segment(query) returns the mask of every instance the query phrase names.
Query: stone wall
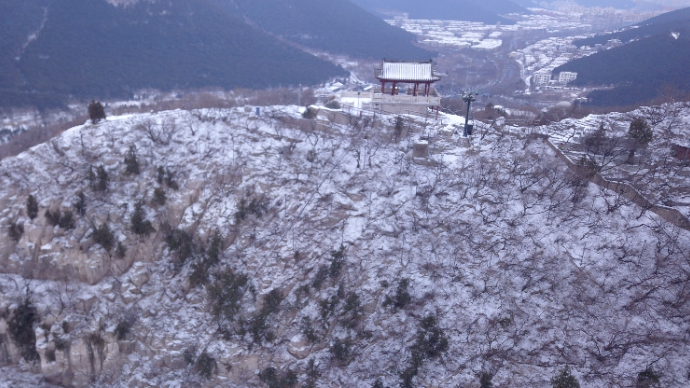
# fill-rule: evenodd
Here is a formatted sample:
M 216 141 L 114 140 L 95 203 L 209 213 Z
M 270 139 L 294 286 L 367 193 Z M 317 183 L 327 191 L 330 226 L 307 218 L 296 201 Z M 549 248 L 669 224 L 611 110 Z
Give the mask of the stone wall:
M 686 230 L 690 230 L 690 221 L 681 212 L 676 209 L 664 206 L 654 204 L 637 191 L 634 187 L 626 183 L 610 181 L 605 179 L 598 173 L 592 171 L 586 167 L 577 165 L 554 144 L 550 140 L 546 140 L 547 144 L 555 151 L 557 156 L 568 165 L 568 167 L 579 175 L 587 178 L 590 182 L 608 190 L 615 192 L 639 206 L 645 210 L 648 210 L 656 214 L 668 222 L 678 227 Z

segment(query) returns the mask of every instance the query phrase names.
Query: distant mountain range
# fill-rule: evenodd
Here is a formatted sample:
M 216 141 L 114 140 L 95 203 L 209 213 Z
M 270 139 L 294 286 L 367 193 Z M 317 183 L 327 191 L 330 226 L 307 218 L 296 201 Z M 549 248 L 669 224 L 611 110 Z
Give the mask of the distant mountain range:
M 585 7 L 593 8 L 594 7 L 606 8 L 627 9 L 631 9 L 636 6 L 636 2 L 629 0 L 575 0 L 576 3 Z
M 313 49 L 360 58 L 381 58 L 423 60 L 429 60 L 434 54 L 411 44 L 416 38 L 413 34 L 389 25 L 377 17 L 347 0 L 214 0 L 235 15 L 247 20 L 263 29 L 288 40 Z
M 626 9 L 630 9 L 635 8 L 638 4 L 631 0 L 574 0 L 574 2 L 582 6 L 591 8 L 594 7 L 607 8 Z M 513 0 L 518 4 L 525 7 L 542 7 L 542 1 L 536 0 Z M 547 2 L 553 2 L 552 0 Z
M 410 18 L 417 19 L 434 19 L 474 21 L 492 24 L 499 22 L 503 24 L 514 24 L 514 22 L 498 15 L 513 13 L 530 13 L 525 8 L 509 0 L 488 0 L 484 1 L 478 0 L 350 0 L 354 3 L 374 13 L 381 15 L 392 12 L 408 13 Z
M 575 41 L 574 44 L 578 46 L 593 46 L 597 44 L 604 44 L 609 40 L 614 39 L 618 39 L 625 43 L 630 41 L 647 37 L 657 34 L 671 31 L 675 29 L 681 29 L 690 28 L 690 7 L 668 12 L 634 25 L 624 31 L 610 34 L 603 34 L 588 38 Z
M 348 74 L 345 69 L 300 50 L 293 42 L 335 53 L 363 57 L 386 57 L 429 59 L 433 54 L 413 45 L 414 35 L 391 26 L 344 0 L 314 1 L 302 0 L 288 1 L 176 0 L 130 2 L 125 6 L 114 6 L 104 0 L 0 0 L 0 106 L 34 105 L 41 106 L 57 106 L 68 96 L 79 98 L 120 98 L 129 96 L 138 89 L 151 87 L 164 90 L 208 87 L 237 88 L 262 88 L 302 84 L 311 85 Z M 296 23 L 300 28 L 290 29 L 290 23 L 281 23 L 281 18 Z M 318 23 L 306 23 L 310 18 L 319 19 Z
M 583 86 L 615 85 L 612 90 L 598 90 L 588 94 L 589 104 L 600 106 L 624 106 L 637 105 L 650 102 L 662 95 L 665 89 L 670 89 L 676 92 L 686 93 L 690 92 L 690 35 L 690 29 L 665 32 L 641 39 L 625 45 L 570 62 L 554 70 L 554 72 L 573 71 L 578 73 L 578 78 L 573 84 Z

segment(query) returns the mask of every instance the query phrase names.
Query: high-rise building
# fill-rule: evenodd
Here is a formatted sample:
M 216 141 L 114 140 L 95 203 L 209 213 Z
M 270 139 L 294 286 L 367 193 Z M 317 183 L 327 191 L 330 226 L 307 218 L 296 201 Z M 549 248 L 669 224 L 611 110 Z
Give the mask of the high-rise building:
M 533 75 L 533 80 L 534 84 L 540 86 L 549 84 L 550 81 L 552 76 L 550 72 L 538 72 Z
M 561 72 L 559 75 L 558 79 L 559 83 L 564 84 L 566 84 L 573 81 L 577 78 L 577 73 L 575 72 Z

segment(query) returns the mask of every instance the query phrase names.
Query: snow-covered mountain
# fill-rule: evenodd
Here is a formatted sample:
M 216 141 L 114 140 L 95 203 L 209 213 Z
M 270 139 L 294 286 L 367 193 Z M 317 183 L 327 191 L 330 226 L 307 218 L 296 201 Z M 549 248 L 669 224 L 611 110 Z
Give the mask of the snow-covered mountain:
M 10 382 L 42 380 L 64 386 L 264 387 L 479 386 L 550 387 L 553 376 L 567 377 L 566 365 L 583 387 L 632 386 L 658 381 L 666 387 L 687 387 L 688 356 L 690 232 L 671 223 L 651 209 L 641 208 L 621 194 L 592 183 L 565 162 L 558 146 L 593 131 L 606 119 L 614 127 L 629 124 L 628 116 L 594 117 L 528 132 L 480 125 L 470 148 L 453 134 L 463 119 L 442 114 L 439 122 L 410 116 L 356 115 L 322 110 L 316 119 L 304 119 L 298 107 L 272 107 L 257 116 L 248 108 L 172 111 L 116 117 L 70 129 L 52 141 L 1 162 L 2 234 L 0 238 L 0 361 Z M 662 132 L 684 130 L 690 110 L 683 108 L 653 124 L 657 135 L 649 147 L 664 145 Z M 413 146 L 429 149 L 429 157 L 413 158 Z M 669 163 L 681 173 L 685 167 Z
M 165 91 L 214 87 L 229 90 L 240 88 L 260 89 L 302 85 L 318 85 L 336 77 L 345 77 L 348 73 L 338 65 L 304 52 L 303 48 L 358 58 L 428 59 L 436 54 L 414 46 L 415 35 L 390 25 L 346 0 L 320 1 L 286 1 L 174 0 L 157 1 L 103 0 L 28 0 L 24 1 L 0 0 L 0 107 L 36 106 L 40 108 L 61 106 L 70 98 L 85 99 L 128 98 L 141 89 L 152 88 Z
M 331 0 L 327 2 L 315 0 L 214 0 L 221 8 L 230 12 L 271 33 L 298 44 L 322 52 L 344 55 L 354 58 L 365 58 L 379 60 L 383 58 L 406 60 L 427 60 L 437 54 L 413 45 L 416 36 L 400 28 L 392 26 L 348 0 Z
M 302 84 L 319 84 L 331 78 L 348 74 L 342 68 L 289 45 L 222 10 L 208 0 L 192 0 L 142 1 L 115 6 L 103 0 L 28 0 L 19 4 L 13 1 L 0 1 L 0 22 L 9 32 L 0 36 L 0 62 L 6 64 L 0 79 L 0 106 L 55 105 L 69 97 L 84 98 L 128 98 L 138 89 L 153 88 L 164 90 L 213 87 L 232 88 L 262 88 Z
M 426 1 L 404 0 L 351 0 L 356 4 L 375 13 L 385 14 L 400 13 L 407 13 L 410 18 L 419 19 L 462 20 L 480 22 L 491 24 L 499 22 L 503 24 L 512 24 L 515 22 L 498 15 L 506 15 L 512 13 L 530 13 L 527 9 L 509 0 L 492 0 L 488 1 L 472 0 L 432 0 Z

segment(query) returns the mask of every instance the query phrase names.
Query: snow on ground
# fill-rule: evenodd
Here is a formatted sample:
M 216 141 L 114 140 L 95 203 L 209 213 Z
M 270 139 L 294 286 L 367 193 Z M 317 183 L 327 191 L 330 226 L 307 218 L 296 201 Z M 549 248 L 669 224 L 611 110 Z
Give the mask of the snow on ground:
M 653 202 L 673 207 L 681 211 L 686 217 L 690 216 L 690 192 L 687 180 L 690 174 L 687 163 L 674 157 L 674 146 L 687 147 L 690 134 L 688 108 L 687 104 L 676 103 L 653 107 L 644 107 L 628 113 L 612 113 L 604 115 L 590 115 L 582 119 L 566 119 L 557 124 L 542 127 L 533 130 L 548 135 L 568 153 L 572 160 L 579 160 L 582 156 L 593 157 L 601 164 L 603 176 L 608 179 L 625 181 L 631 184 Z M 653 136 L 649 145 L 637 148 L 634 153 L 634 161 L 630 161 L 630 151 L 626 141 L 631 121 L 635 118 L 641 118 L 650 124 Z M 595 151 L 595 147 L 586 147 L 586 138 L 593 136 L 601 127 L 607 140 L 597 155 Z
M 349 118 L 347 126 L 301 119 L 298 107 L 274 107 L 256 117 L 242 109 L 177 111 L 114 117 L 102 123 L 73 128 L 51 142 L 4 161 L 0 167 L 0 201 L 6 205 L 0 223 L 22 222 L 26 231 L 18 245 L 3 235 L 0 268 L 13 273 L 0 277 L 0 309 L 15 308 L 28 284 L 45 327 L 36 328 L 43 349 L 50 349 L 58 339 L 75 341 L 90 332 L 110 339 L 125 312 L 137 316 L 130 336 L 131 352 L 108 353 L 120 365 L 114 372 L 97 374 L 94 386 L 263 386 L 256 374 L 268 366 L 294 370 L 304 383 L 307 361 L 313 358 L 321 373 L 316 386 L 370 387 L 377 377 L 387 386 L 396 386 L 411 361 L 411 349 L 424 316 L 434 315 L 449 341 L 449 349 L 439 357 L 425 360 L 413 382 L 420 387 L 478 386 L 481 373 L 491 375 L 495 386 L 550 387 L 550 379 L 568 364 L 583 387 L 634 386 L 640 372 L 652 367 L 666 387 L 687 387 L 690 364 L 689 330 L 690 234 L 571 173 L 542 139 L 478 127 L 471 150 L 447 130 L 463 123 L 460 117 L 443 115 L 446 130 L 406 115 L 402 127 L 395 128 L 396 117 L 381 115 Z M 215 230 L 224 236 L 220 267 L 249 276 L 250 290 L 243 295 L 238 315 L 250 323 L 262 308 L 263 297 L 276 288 L 285 296 L 278 312 L 270 315 L 266 325 L 276 338 L 256 345 L 238 321 L 229 325 L 237 331 L 224 332 L 210 312 L 210 296 L 204 286 L 190 287 L 193 259 L 177 272 L 162 232 L 164 222 L 193 234 L 198 247 L 206 247 Z M 43 216 L 31 221 L 23 214 L 28 193 L 34 193 L 42 208 L 71 208 L 79 190 L 87 195 L 87 211 L 72 231 L 46 226 Z M 110 263 L 118 262 L 91 239 L 92 227 L 108 222 L 117 239 L 126 246 L 128 270 L 118 273 Z M 196 357 L 204 350 L 218 361 L 218 374 L 210 380 L 201 380 L 183 358 L 189 348 Z M 149 238 L 132 234 L 129 221 L 139 201 L 156 230 Z M 111 178 L 107 193 L 94 192 L 87 179 L 89 168 L 103 165 Z M 411 302 L 399 309 L 385 304 L 386 296 L 395 299 L 402 279 L 408 279 Z M 422 136 L 429 139 L 430 159 L 411 158 L 412 143 Z M 125 175 L 124 156 L 134 144 L 141 175 Z M 176 191 L 157 181 L 158 165 L 172 171 L 181 188 Z M 304 338 L 306 318 L 319 340 L 296 348 L 308 350 L 296 357 L 294 342 Z M 354 304 L 345 301 L 353 292 L 361 302 L 361 319 L 348 322 Z M 331 349 L 337 339 L 349 345 L 345 360 L 336 360 Z M 159 186 L 167 193 L 166 205 L 152 205 L 153 190 Z M 330 270 L 342 245 L 345 261 L 341 272 Z M 80 257 L 72 275 L 67 276 L 65 257 Z M 243 217 L 237 212 L 255 200 L 259 210 Z M 63 320 L 71 322 L 72 331 L 61 330 Z M 91 306 L 64 302 L 90 300 Z
M 27 387 L 44 388 L 57 388 L 57 386 L 47 383 L 43 380 L 41 376 L 30 372 L 28 367 L 24 365 L 20 368 L 16 367 L 0 367 L 0 388 L 23 388 Z

